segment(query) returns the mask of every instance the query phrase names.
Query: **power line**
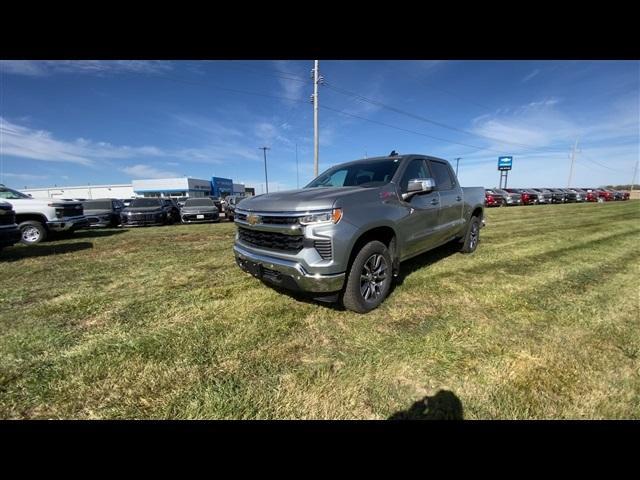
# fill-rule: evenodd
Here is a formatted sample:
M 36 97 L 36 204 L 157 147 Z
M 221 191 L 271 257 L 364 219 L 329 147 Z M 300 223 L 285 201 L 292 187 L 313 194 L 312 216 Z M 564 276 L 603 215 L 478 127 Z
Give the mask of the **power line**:
M 319 107 L 321 108 L 335 112 L 344 115 L 360 119 L 372 123 L 384 126 L 398 130 L 445 142 L 473 148 L 480 151 L 489 151 L 500 154 L 505 152 L 494 150 L 490 148 L 480 147 L 476 145 L 469 144 L 446 139 L 404 128 L 382 122 L 364 117 L 344 111 L 339 110 L 323 105 Z
M 447 129 L 473 136 L 500 143 L 513 145 L 528 149 L 537 150 L 548 150 L 557 151 L 557 149 L 552 149 L 549 147 L 538 147 L 509 141 L 475 133 L 464 129 L 459 128 L 446 124 L 409 112 L 400 109 L 366 97 L 350 91 L 340 88 L 334 86 L 325 82 L 325 86 L 337 92 L 347 96 L 351 96 L 361 101 L 372 104 L 409 117 Z
M 594 164 L 606 169 L 617 172 L 624 173 L 628 173 L 628 171 L 615 168 L 602 164 L 592 159 L 583 152 L 580 153 L 584 156 L 584 159 Z

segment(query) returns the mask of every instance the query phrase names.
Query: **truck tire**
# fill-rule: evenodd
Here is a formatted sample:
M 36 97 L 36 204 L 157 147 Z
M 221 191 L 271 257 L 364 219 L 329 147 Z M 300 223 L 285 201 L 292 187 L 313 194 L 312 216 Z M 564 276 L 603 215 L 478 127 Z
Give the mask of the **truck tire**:
M 363 246 L 357 254 L 347 275 L 346 287 L 343 296 L 343 304 L 346 309 L 359 313 L 366 313 L 378 307 L 389 293 L 392 280 L 392 259 L 386 246 L 381 241 L 371 241 Z
M 480 236 L 480 231 L 481 221 L 479 217 L 473 216 L 471 218 L 467 232 L 463 240 L 460 250 L 463 253 L 473 253 L 476 249 L 479 242 Z
M 42 223 L 37 221 L 29 220 L 30 221 L 25 221 L 19 224 L 19 228 L 22 234 L 21 239 L 21 243 L 29 245 L 37 244 L 45 240 L 47 236 L 47 229 Z

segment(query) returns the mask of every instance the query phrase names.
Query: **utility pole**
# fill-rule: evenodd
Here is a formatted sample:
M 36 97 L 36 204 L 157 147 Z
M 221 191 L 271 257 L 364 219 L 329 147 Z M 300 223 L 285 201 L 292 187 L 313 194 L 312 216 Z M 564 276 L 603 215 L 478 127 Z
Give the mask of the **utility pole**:
M 573 174 L 575 160 L 575 156 L 577 148 L 578 142 L 578 138 L 576 138 L 573 149 L 571 155 L 571 160 L 570 169 L 567 188 L 571 187 Z
M 461 157 L 457 157 L 456 160 L 456 178 L 458 175 L 458 168 L 459 160 L 461 160 Z
M 318 117 L 318 85 L 320 80 L 319 69 L 319 61 L 315 59 L 313 73 L 314 92 L 312 98 L 313 103 L 314 107 L 314 177 L 318 177 L 319 151 L 319 140 Z
M 638 169 L 638 164 L 640 163 L 640 159 L 638 159 L 634 168 L 634 171 L 631 184 L 630 191 L 633 191 L 635 181 Z
M 299 172 L 298 153 L 298 148 L 297 141 L 295 145 L 296 163 L 296 175 L 297 183 L 296 183 L 298 190 L 299 188 Z
M 260 147 L 261 150 L 262 148 L 264 155 L 264 159 L 265 177 L 265 181 L 266 191 L 267 195 L 269 193 L 268 186 L 267 165 L 267 162 L 266 151 L 271 148 L 267 147 Z

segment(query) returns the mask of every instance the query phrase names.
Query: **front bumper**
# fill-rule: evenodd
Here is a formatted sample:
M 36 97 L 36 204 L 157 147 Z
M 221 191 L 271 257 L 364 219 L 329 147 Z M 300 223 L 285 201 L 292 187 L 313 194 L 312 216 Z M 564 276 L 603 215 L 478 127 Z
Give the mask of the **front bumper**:
M 292 290 L 316 293 L 325 293 L 336 292 L 342 289 L 345 278 L 345 273 L 331 274 L 309 274 L 300 263 L 283 259 L 255 253 L 248 250 L 235 243 L 233 249 L 237 264 L 243 270 L 273 285 Z
M 17 243 L 21 240 L 21 232 L 17 226 L 12 227 L 6 227 L 0 228 L 0 247 L 4 247 L 13 245 Z
M 88 215 L 87 218 L 90 227 L 108 227 L 114 225 L 116 225 L 120 223 L 118 219 L 115 215 Z
M 51 230 L 57 232 L 70 231 L 89 226 L 89 222 L 85 216 L 80 216 L 78 217 L 71 217 L 63 218 L 59 220 L 51 221 L 47 222 L 47 227 Z
M 196 223 L 215 222 L 220 221 L 219 212 L 215 212 L 197 213 L 183 213 L 181 216 L 182 223 Z M 198 218 L 198 216 L 202 216 L 202 218 Z
M 121 215 L 121 226 L 124 227 L 147 226 L 155 226 L 164 225 L 166 216 L 162 214 L 138 214 L 136 215 Z

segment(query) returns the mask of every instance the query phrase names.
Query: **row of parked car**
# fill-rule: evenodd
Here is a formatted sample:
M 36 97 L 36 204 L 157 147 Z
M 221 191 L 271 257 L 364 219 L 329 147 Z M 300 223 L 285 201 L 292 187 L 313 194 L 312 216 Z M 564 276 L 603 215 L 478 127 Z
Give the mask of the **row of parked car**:
M 244 197 L 230 196 L 223 200 L 214 197 L 192 198 L 143 198 L 121 199 L 112 198 L 96 199 L 36 199 L 0 184 L 0 249 L 21 242 L 25 244 L 36 244 L 43 241 L 54 232 L 70 232 L 85 228 L 108 227 L 126 227 L 188 223 L 218 222 L 223 211 L 229 222 L 234 220 L 235 205 Z
M 496 188 L 492 189 L 485 189 L 485 206 L 491 207 L 544 204 L 559 204 L 564 203 L 587 202 L 621 201 L 630 199 L 630 192 L 603 188 Z

